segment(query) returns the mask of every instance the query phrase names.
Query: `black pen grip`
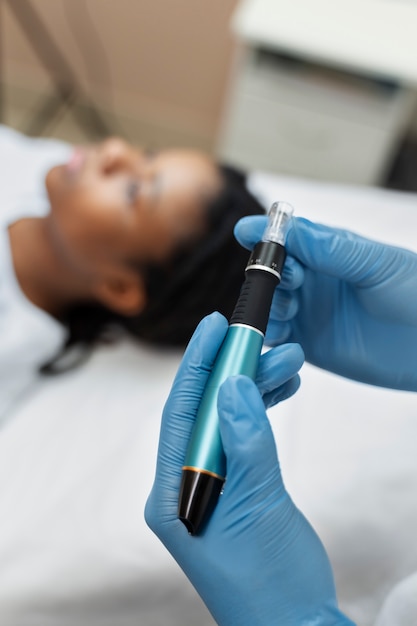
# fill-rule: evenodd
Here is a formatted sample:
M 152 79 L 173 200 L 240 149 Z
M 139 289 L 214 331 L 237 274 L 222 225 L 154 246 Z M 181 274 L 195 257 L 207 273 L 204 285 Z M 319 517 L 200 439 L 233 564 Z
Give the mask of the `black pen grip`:
M 244 324 L 254 328 L 265 334 L 267 324 L 274 291 L 279 281 L 277 275 L 259 270 L 255 270 L 247 272 L 241 291 L 230 321 L 230 325 L 237 324 Z
M 271 242 L 259 242 L 255 247 L 250 257 L 246 270 L 245 280 L 242 286 L 239 297 L 230 320 L 230 324 L 244 324 L 255 328 L 264 334 L 267 326 L 274 291 L 280 280 L 286 254 L 284 246 Z

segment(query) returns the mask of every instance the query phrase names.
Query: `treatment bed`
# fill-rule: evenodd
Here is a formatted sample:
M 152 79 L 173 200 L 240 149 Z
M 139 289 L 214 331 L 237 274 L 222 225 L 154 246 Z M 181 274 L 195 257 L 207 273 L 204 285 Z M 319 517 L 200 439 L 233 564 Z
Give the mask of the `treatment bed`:
M 0 430 L 0 623 L 9 626 L 157 626 L 212 625 L 213 620 L 180 569 L 145 524 L 142 511 L 153 480 L 161 413 L 181 356 L 180 351 L 155 349 L 123 339 L 117 344 L 100 346 L 83 368 L 53 378 L 43 379 L 9 413 Z M 400 581 L 417 569 L 417 394 L 380 389 L 356 383 L 305 365 L 301 371 L 302 385 L 296 396 L 270 411 L 286 487 L 323 539 L 333 565 L 341 607 L 362 626 L 373 625 L 386 595 Z M 267 207 L 276 198 L 290 202 L 299 216 L 351 229 L 366 236 L 417 250 L 417 195 L 364 187 L 346 187 L 253 172 L 248 182 Z

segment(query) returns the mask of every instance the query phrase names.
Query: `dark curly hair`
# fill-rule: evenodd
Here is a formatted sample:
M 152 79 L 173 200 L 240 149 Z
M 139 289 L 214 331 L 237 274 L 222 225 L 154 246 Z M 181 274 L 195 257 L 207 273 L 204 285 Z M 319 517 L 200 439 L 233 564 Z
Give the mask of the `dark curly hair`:
M 155 345 L 185 347 L 199 321 L 206 315 L 215 310 L 230 318 L 244 278 L 244 271 L 248 258 L 248 252 L 237 243 L 233 234 L 234 225 L 242 217 L 254 214 L 264 214 L 264 209 L 255 197 L 247 190 L 245 173 L 226 165 L 218 165 L 222 183 L 220 192 L 208 202 L 205 208 L 206 228 L 204 235 L 184 248 L 176 252 L 173 258 L 161 265 L 151 265 L 139 268 L 144 278 L 148 304 L 138 316 L 126 317 L 119 315 L 99 304 L 77 305 L 69 311 L 64 322 L 69 330 L 68 338 L 61 352 L 51 361 L 40 368 L 43 373 L 53 374 L 76 366 L 88 357 L 94 344 L 109 335 L 109 330 L 120 327 L 136 338 Z

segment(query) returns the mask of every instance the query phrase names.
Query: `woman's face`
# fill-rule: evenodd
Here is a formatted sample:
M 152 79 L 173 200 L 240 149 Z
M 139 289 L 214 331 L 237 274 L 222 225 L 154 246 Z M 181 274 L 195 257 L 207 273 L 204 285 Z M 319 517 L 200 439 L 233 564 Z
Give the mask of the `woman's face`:
M 182 243 L 190 240 L 204 232 L 204 204 L 221 186 L 219 173 L 214 163 L 205 155 L 193 150 L 164 150 L 151 155 L 136 149 L 120 139 L 112 138 L 97 145 L 75 148 L 69 163 L 55 167 L 47 173 L 46 186 L 51 206 L 47 222 L 52 241 L 67 263 L 80 275 L 93 276 L 125 266 L 133 261 L 137 263 L 162 262 Z

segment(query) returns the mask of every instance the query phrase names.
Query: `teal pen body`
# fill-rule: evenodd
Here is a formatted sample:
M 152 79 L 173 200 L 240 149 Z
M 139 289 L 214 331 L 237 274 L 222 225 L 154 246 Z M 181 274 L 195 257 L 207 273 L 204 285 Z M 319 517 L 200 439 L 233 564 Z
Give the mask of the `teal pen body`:
M 226 475 L 226 462 L 220 435 L 217 408 L 217 399 L 219 388 L 227 377 L 243 374 L 255 379 L 264 337 L 262 332 L 250 326 L 237 324 L 230 326 L 211 373 L 200 405 L 184 465 L 185 468 L 206 472 L 223 479 Z
M 252 250 L 245 272 L 245 278 L 230 320 L 229 328 L 210 375 L 199 408 L 184 462 L 179 493 L 178 510 L 178 517 L 184 524 L 190 534 L 195 535 L 204 529 L 205 524 L 214 511 L 226 478 L 226 459 L 221 440 L 217 407 L 218 393 L 222 384 L 228 377 L 242 374 L 255 379 L 268 321 L 270 309 L 275 290 L 280 281 L 286 255 L 284 244 L 286 231 L 293 208 L 285 203 L 274 203 L 269 211 L 268 223 L 263 237 Z

